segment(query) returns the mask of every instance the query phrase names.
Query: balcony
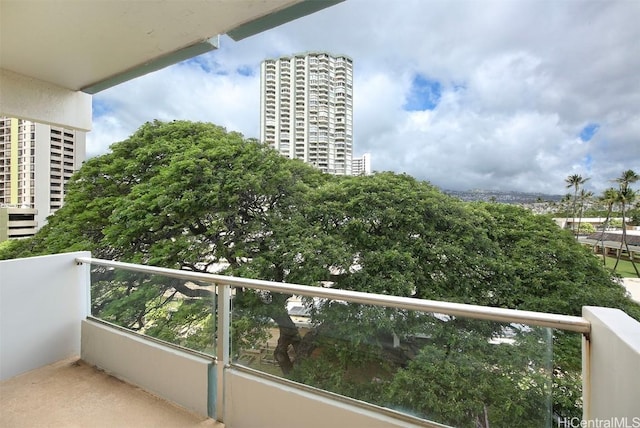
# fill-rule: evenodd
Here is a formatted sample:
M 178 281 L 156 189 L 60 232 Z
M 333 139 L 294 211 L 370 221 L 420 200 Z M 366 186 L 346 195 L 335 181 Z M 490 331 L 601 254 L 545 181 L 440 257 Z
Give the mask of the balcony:
M 230 427 L 279 426 L 443 426 L 441 421 L 418 417 L 418 410 L 387 407 L 369 397 L 343 396 L 312 382 L 293 381 L 280 373 L 273 361 L 273 349 L 280 340 L 277 329 L 263 316 L 265 330 L 271 337 L 249 343 L 232 336 L 232 323 L 238 316 L 259 318 L 264 308 L 233 309 L 242 290 L 259 290 L 283 301 L 297 295 L 289 313 L 298 325 L 305 325 L 305 311 L 323 306 L 351 316 L 342 326 L 325 333 L 324 343 L 342 344 L 363 328 L 352 315 L 364 313 L 413 325 L 411 335 L 394 334 L 389 340 L 388 349 L 427 344 L 435 335 L 429 326 L 435 322 L 446 325 L 451 319 L 465 320 L 461 336 L 490 324 L 505 333 L 483 346 L 514 354 L 511 376 L 523 369 L 542 386 L 550 380 L 549 339 L 555 330 L 582 335 L 583 420 L 608 420 L 637 417 L 637 404 L 640 400 L 640 324 L 617 309 L 584 307 L 582 317 L 574 317 L 397 297 L 196 273 L 92 259 L 89 253 L 81 252 L 0 262 L 0 388 L 0 425 L 89 425 L 103 417 L 116 417 L 111 426 L 215 426 L 218 422 Z M 212 323 L 202 332 L 203 342 L 182 338 L 172 343 L 152 337 L 152 329 L 117 325 L 107 312 L 101 312 L 101 299 L 132 281 L 163 289 L 162 298 L 173 284 L 177 290 L 192 283 L 211 290 L 212 298 L 200 301 L 203 311 L 210 311 Z M 538 426 L 551 426 L 552 417 L 548 396 L 524 395 L 541 409 Z M 527 340 L 526 355 L 518 355 L 513 341 Z M 522 378 L 515 378 L 513 396 L 523 393 Z M 366 368 L 383 365 L 387 357 L 368 361 Z M 362 374 L 349 382 L 372 382 Z M 487 354 L 487 365 L 491 364 L 492 351 Z M 455 396 L 433 399 L 458 400 Z M 366 348 L 366 341 L 357 345 Z
M 224 425 L 206 417 L 194 413 L 159 398 L 120 380 L 81 361 L 75 356 L 23 374 L 4 382 L 0 386 L 0 402 L 3 409 L 0 413 L 0 424 L 4 426 L 27 427 L 45 426 L 54 427 L 77 426 L 143 427 L 148 426 L 179 427 L 224 427 Z

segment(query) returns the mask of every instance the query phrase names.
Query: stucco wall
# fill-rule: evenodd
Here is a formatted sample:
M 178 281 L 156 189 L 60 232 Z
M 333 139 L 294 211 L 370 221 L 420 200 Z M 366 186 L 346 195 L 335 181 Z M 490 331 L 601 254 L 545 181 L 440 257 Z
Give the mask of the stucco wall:
M 583 307 L 582 315 L 591 322 L 590 340 L 585 342 L 583 353 L 583 379 L 585 383 L 584 391 L 590 391 L 590 396 L 585 396 L 585 420 L 621 420 L 625 417 L 630 424 L 634 417 L 640 424 L 640 324 L 621 310 L 601 307 Z
M 0 115 L 15 117 L 87 131 L 91 131 L 92 121 L 92 96 L 85 93 L 67 89 L 18 74 L 4 69 L 0 69 L 0 88 L 2 88 L 2 95 L 0 99 Z
M 91 257 L 89 252 L 75 252 L 56 255 L 0 261 L 0 381 L 22 373 L 80 353 L 80 322 L 88 314 L 88 267 L 84 265 L 77 265 L 75 261 L 76 257 Z
M 82 324 L 82 345 L 81 358 L 86 362 L 102 369 L 118 378 L 138 386 L 160 397 L 178 404 L 203 416 L 208 416 L 210 404 L 214 402 L 215 379 L 209 377 L 214 373 L 212 361 L 172 348 L 164 346 L 90 320 L 84 320 Z
M 366 427 L 370 428 L 409 427 L 414 426 L 409 421 L 397 419 L 324 396 L 318 395 L 236 370 L 230 369 L 225 372 L 225 411 L 224 420 L 225 426 L 233 428 L 269 427 L 286 428 Z

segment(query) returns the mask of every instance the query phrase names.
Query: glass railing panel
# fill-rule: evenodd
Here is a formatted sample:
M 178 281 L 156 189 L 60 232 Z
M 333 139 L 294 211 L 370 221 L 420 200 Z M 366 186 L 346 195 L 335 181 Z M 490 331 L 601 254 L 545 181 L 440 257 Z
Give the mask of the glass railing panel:
M 213 284 L 121 269 L 98 266 L 91 266 L 91 315 L 132 331 L 187 348 L 213 355 L 215 354 L 216 312 L 215 298 L 216 292 Z
M 314 387 L 406 413 L 430 421 L 460 427 L 552 426 L 553 329 L 516 324 L 502 323 L 325 299 L 299 298 L 284 294 L 236 289 L 232 299 L 231 360 L 233 364 L 242 365 Z
M 293 296 L 280 293 L 272 293 L 233 287 L 231 305 L 230 354 L 230 360 L 277 376 L 282 376 L 283 372 L 276 358 L 276 348 L 278 348 L 278 355 L 284 355 L 283 349 L 288 348 L 287 338 L 298 338 L 299 328 L 291 319 L 286 307 L 288 299 Z M 283 359 L 282 364 L 286 370 L 287 364 Z M 282 327 L 277 326 L 278 321 Z

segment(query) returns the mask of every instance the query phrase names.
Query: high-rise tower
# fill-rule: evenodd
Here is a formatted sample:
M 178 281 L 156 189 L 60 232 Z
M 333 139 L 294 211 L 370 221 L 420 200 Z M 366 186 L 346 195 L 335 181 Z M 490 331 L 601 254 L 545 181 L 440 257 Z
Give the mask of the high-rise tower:
M 270 145 L 282 154 L 291 158 L 299 159 L 318 168 L 324 172 L 339 175 L 351 175 L 353 135 L 353 61 L 347 56 L 334 56 L 321 52 L 314 52 L 265 60 L 261 65 L 261 141 Z
M 85 132 L 48 125 L 15 118 L 0 117 L 0 207 L 37 210 L 36 220 L 38 229 L 46 223 L 46 218 L 62 206 L 64 199 L 66 183 L 74 172 L 79 169 L 85 158 Z

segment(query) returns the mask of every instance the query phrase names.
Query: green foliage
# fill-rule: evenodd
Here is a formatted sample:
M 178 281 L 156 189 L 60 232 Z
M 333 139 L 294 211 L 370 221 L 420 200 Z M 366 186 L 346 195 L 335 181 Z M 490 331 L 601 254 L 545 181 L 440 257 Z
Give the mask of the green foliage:
M 231 348 L 235 351 L 232 359 L 236 360 L 240 358 L 240 350 L 257 349 L 271 338 L 266 328 L 272 324 L 268 318 L 257 319 L 256 317 L 244 315 L 237 310 L 234 315 L 231 332 Z
M 640 226 L 640 208 L 636 208 L 629 210 L 627 214 L 628 214 L 629 218 L 628 224 L 635 226 Z
M 166 123 L 156 121 L 144 125 L 128 139 L 113 145 L 111 153 L 87 161 L 69 184 L 65 205 L 33 239 L 27 241 L 6 257 L 24 254 L 43 254 L 79 250 L 89 250 L 98 257 L 148 263 L 161 266 L 203 271 L 210 265 L 222 259 L 234 265 L 257 252 L 269 237 L 261 233 L 275 222 L 281 222 L 287 218 L 297 196 L 309 183 L 314 184 L 325 179 L 319 172 L 299 162 L 289 161 L 266 147 L 211 124 L 177 121 Z
M 190 299 L 186 300 L 178 300 L 173 306 L 163 305 L 156 308 L 153 312 L 149 313 L 149 318 L 154 321 L 146 326 L 145 334 L 163 340 L 188 348 L 211 354 L 215 354 L 214 339 L 215 335 L 214 326 L 213 302 L 208 299 Z
M 548 352 L 549 341 L 544 339 L 546 329 L 517 333 L 512 343 L 496 344 L 483 340 L 484 336 L 475 332 L 473 328 L 466 331 L 459 326 L 444 324 L 441 335 L 449 341 L 441 344 L 437 341 L 422 348 L 415 359 L 394 377 L 388 392 L 390 401 L 403 404 L 420 413 L 423 417 L 450 425 L 464 427 L 484 426 L 485 419 L 490 421 L 492 426 L 511 426 L 515 420 L 522 426 L 543 426 L 550 414 L 549 387 L 550 364 Z M 464 340 L 454 340 L 463 335 Z
M 623 295 L 623 289 L 615 284 L 590 253 L 575 242 L 570 233 L 559 231 L 554 222 L 543 216 L 537 216 L 519 207 L 502 204 L 476 204 L 476 208 L 484 210 L 489 214 L 486 226 L 490 239 L 500 247 L 499 263 L 503 268 L 503 274 L 509 278 L 509 286 L 493 289 L 494 306 L 509 307 L 518 309 L 579 315 L 583 303 L 575 300 L 566 300 L 575 290 L 575 284 L 583 284 L 582 289 L 616 289 Z
M 483 304 L 488 302 L 488 294 L 478 286 L 494 273 L 494 267 L 489 258 L 499 250 L 487 237 L 481 226 L 483 214 L 469 209 L 462 203 L 441 193 L 430 185 L 407 176 L 382 173 L 374 176 L 347 178 L 327 183 L 310 194 L 311 203 L 303 207 L 305 217 L 324 238 L 318 243 L 322 246 L 322 253 L 331 253 L 331 258 L 324 264 L 337 274 L 330 278 L 340 288 L 386 294 L 426 298 L 437 298 Z
M 113 270 L 96 267 L 92 271 L 92 315 L 115 324 L 168 342 L 204 352 L 213 353 L 214 323 L 213 310 L 215 303 L 211 296 L 193 297 L 186 300 L 176 289 L 186 290 L 195 285 L 173 278 L 157 275 L 144 274 L 117 269 Z
M 22 240 L 7 240 L 0 243 L 0 260 L 4 260 L 15 257 L 10 257 L 14 254 L 19 254 L 20 251 L 16 248 L 22 244 Z
M 579 227 L 578 233 L 584 235 L 591 234 L 596 232 L 596 228 L 590 223 L 581 223 Z
M 609 221 L 609 227 L 616 228 L 622 228 L 622 219 L 618 218 L 614 218 Z

